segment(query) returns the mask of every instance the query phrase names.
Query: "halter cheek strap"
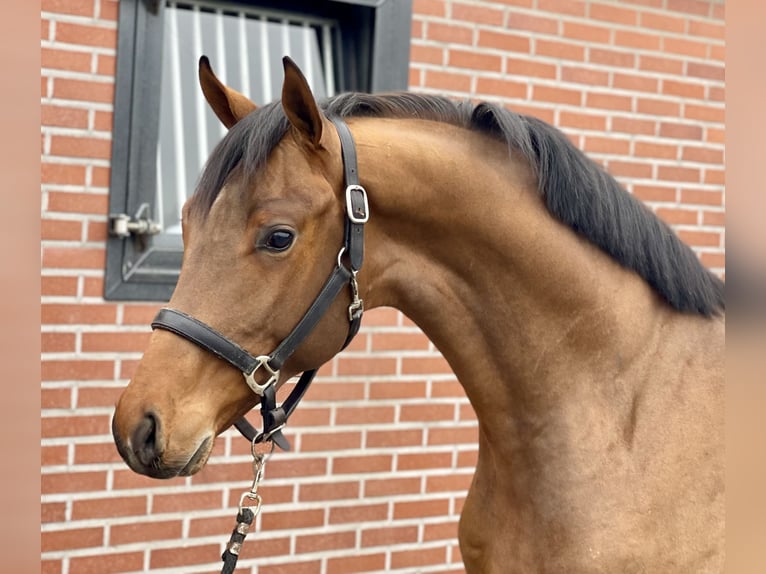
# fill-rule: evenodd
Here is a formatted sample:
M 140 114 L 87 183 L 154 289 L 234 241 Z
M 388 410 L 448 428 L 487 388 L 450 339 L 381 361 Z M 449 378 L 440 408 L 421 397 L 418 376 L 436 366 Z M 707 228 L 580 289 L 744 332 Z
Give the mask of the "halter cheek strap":
M 304 371 L 286 400 L 279 407 L 276 400 L 276 384 L 283 364 L 310 334 L 346 285 L 351 289 L 351 302 L 348 308 L 349 330 L 342 349 L 348 345 L 359 330 L 364 307 L 359 297 L 356 276 L 362 265 L 364 256 L 364 225 L 370 216 L 366 192 L 359 183 L 355 145 L 350 131 L 342 119 L 332 118 L 340 139 L 346 185 L 345 196 L 345 224 L 344 243 L 338 255 L 336 267 L 305 314 L 295 327 L 270 355 L 255 356 L 211 327 L 186 313 L 170 308 L 161 309 L 151 324 L 153 329 L 164 329 L 189 340 L 240 370 L 249 386 L 261 399 L 261 412 L 264 430 L 260 433 L 243 417 L 234 424 L 250 442 L 262 442 L 270 439 L 284 450 L 289 450 L 290 446 L 281 430 L 307 390 L 318 369 Z M 256 382 L 256 373 L 260 368 L 267 374 L 266 381 L 261 383 Z

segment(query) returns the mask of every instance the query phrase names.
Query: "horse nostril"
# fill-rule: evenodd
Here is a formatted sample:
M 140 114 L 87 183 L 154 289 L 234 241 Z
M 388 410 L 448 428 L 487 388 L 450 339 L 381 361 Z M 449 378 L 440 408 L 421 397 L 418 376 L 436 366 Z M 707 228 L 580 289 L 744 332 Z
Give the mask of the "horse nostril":
M 132 446 L 135 453 L 140 462 L 149 468 L 162 454 L 161 447 L 158 441 L 159 427 L 159 420 L 151 413 L 147 413 L 141 421 L 134 432 L 132 439 Z

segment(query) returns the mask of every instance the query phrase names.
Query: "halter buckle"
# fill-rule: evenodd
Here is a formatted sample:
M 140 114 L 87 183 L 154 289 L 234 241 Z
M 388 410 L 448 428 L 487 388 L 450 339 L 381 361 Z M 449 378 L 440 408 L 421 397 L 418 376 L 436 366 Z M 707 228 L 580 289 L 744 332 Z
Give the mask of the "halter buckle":
M 353 184 L 347 186 L 345 194 L 346 198 L 346 206 L 347 216 L 352 223 L 357 224 L 365 224 L 369 219 L 369 208 L 366 190 L 360 185 Z
M 268 362 L 271 357 L 264 355 L 256 357 L 257 363 L 251 372 L 242 372 L 246 383 L 255 394 L 262 397 L 266 389 L 271 385 L 276 383 L 279 377 L 280 371 L 272 369 Z M 256 382 L 255 378 L 255 374 L 261 366 L 264 368 L 269 376 L 266 382 L 262 385 Z

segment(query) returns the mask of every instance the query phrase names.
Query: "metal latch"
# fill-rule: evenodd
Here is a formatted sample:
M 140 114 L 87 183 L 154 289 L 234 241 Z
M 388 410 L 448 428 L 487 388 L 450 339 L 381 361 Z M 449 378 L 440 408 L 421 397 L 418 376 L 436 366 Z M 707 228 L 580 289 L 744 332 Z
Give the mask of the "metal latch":
M 148 203 L 142 203 L 135 215 L 131 217 L 125 213 L 109 215 L 109 234 L 121 238 L 126 238 L 132 235 L 142 236 L 159 234 L 162 230 L 161 224 L 150 219 L 149 214 L 150 207 Z

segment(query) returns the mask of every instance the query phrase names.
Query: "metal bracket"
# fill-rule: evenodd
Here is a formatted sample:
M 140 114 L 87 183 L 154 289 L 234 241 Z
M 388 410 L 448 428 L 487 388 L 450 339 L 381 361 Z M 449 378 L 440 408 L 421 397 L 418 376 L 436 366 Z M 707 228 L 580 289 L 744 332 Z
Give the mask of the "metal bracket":
M 109 224 L 108 229 L 110 235 L 122 238 L 126 238 L 132 235 L 138 236 L 153 235 L 159 234 L 162 230 L 161 224 L 150 219 L 150 205 L 147 203 L 142 203 L 132 218 L 128 215 L 124 213 L 109 215 Z

